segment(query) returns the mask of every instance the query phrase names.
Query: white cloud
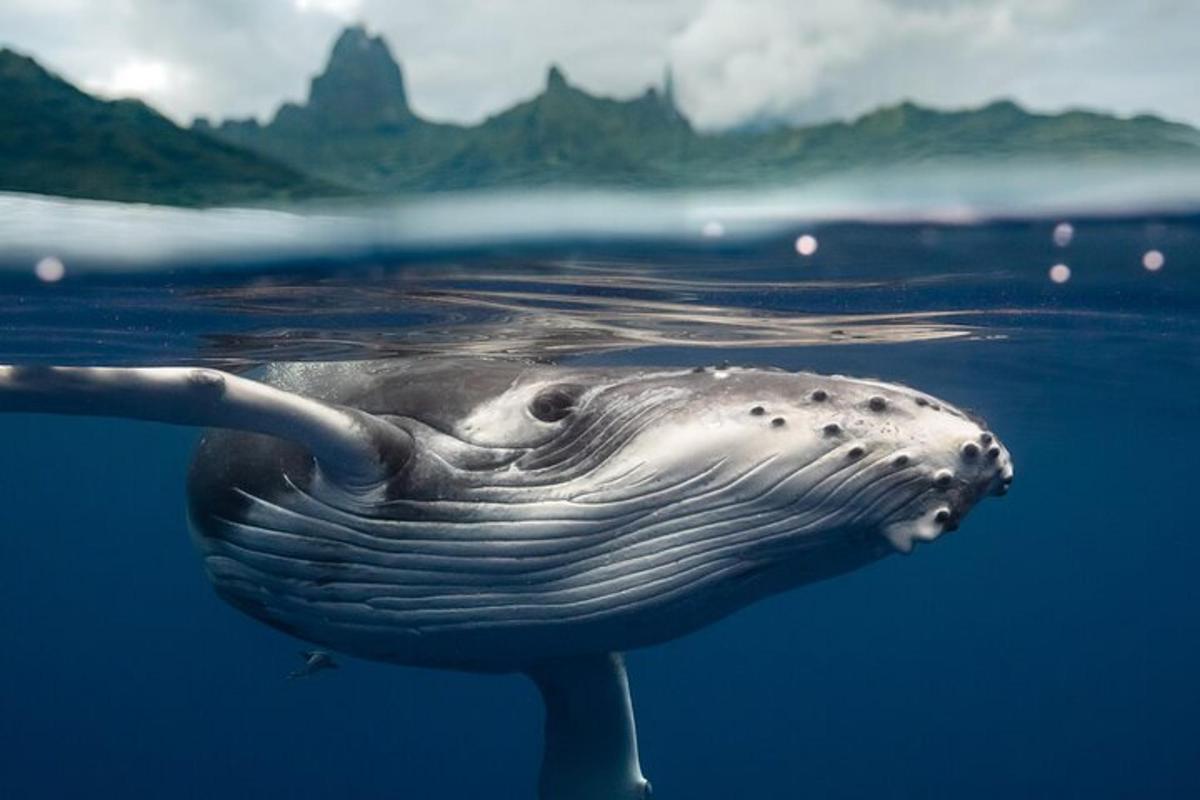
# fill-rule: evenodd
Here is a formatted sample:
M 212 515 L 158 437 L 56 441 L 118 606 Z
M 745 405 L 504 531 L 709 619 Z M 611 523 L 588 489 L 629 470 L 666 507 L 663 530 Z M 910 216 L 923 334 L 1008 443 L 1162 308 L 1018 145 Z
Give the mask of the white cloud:
M 180 91 L 185 91 L 190 77 L 179 68 L 162 61 L 130 59 L 123 62 L 106 77 L 84 79 L 83 83 L 85 88 L 99 95 L 113 97 L 139 97 L 154 101 Z
M 790 3 L 785 0 L 714 0 L 671 44 L 670 57 L 677 74 L 679 100 L 700 127 L 722 127 L 753 119 L 795 117 L 802 104 L 828 84 L 830 74 L 864 58 L 882 31 L 878 15 L 891 11 L 881 0 L 848 0 L 835 4 Z
M 714 0 L 671 42 L 671 58 L 680 75 L 681 103 L 700 127 L 719 128 L 751 121 L 806 121 L 857 114 L 882 104 L 910 98 L 941 103 L 980 103 L 1005 90 L 996 69 L 1015 70 L 1014 56 L 1026 56 L 1036 45 L 1033 30 L 1026 30 L 1028 22 L 1042 22 L 1061 10 L 1062 3 L 1030 6 L 1031 15 L 1009 0 L 948 5 L 906 4 L 885 0 L 842 0 L 837 3 L 798 3 L 787 0 Z
M 301 12 L 316 12 L 329 14 L 342 19 L 352 19 L 359 13 L 362 7 L 362 0 L 293 0 L 294 7 Z

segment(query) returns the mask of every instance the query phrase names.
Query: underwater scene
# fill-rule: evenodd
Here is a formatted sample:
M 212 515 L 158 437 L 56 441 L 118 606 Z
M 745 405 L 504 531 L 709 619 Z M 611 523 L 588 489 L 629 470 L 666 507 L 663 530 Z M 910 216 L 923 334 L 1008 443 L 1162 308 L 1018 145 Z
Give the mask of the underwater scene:
M 132 3 L 109 11 L 11 1 L 0 15 L 0 797 L 723 800 L 734 798 L 1188 798 L 1200 796 L 1200 543 L 1192 510 L 1200 413 L 1200 117 L 1190 82 L 1199 14 L 1177 4 L 973 2 L 657 0 L 653 3 L 449 4 L 327 0 L 246 4 Z
M 4 278 L 3 361 L 14 364 L 205 365 L 240 372 L 264 362 L 471 357 L 574 366 L 769 367 L 872 378 L 913 387 L 983 417 L 1011 454 L 1016 476 L 1009 494 L 980 503 L 960 530 L 843 576 L 765 599 L 694 634 L 627 654 L 641 757 L 658 797 L 833 796 L 837 797 L 1188 796 L 1197 789 L 1194 675 L 1197 669 L 1195 568 L 1200 556 L 1188 507 L 1194 431 L 1199 423 L 1200 219 L 1158 216 L 773 224 L 706 238 L 702 221 L 693 236 L 535 238 L 403 247 L 342 256 L 331 238 L 304 259 L 199 262 L 194 255 L 169 269 L 88 267 L 48 283 L 14 266 Z M 4 782 L 8 796 L 49 797 L 99 791 L 127 796 L 454 797 L 530 796 L 534 791 L 542 714 L 534 686 L 524 677 L 413 669 L 338 656 L 341 668 L 303 682 L 285 680 L 306 644 L 233 611 L 212 593 L 187 534 L 185 483 L 196 432 L 153 423 L 23 414 L 3 416 L 3 564 Z M 125 221 L 126 233 L 188 222 L 225 237 L 238 221 L 200 210 L 180 219 Z M 70 230 L 116 225 L 106 209 L 74 205 Z M 9 200 L 33 218 L 41 200 Z

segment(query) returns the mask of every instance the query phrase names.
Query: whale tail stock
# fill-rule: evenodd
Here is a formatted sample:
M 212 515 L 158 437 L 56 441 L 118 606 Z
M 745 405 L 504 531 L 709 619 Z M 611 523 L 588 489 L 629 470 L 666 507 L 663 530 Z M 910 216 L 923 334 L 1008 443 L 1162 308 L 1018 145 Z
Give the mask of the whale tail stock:
M 611 653 L 561 659 L 538 664 L 526 671 L 542 693 L 545 709 L 545 745 L 539 785 L 540 800 L 644 800 L 651 795 L 650 783 L 642 775 L 638 755 L 636 729 L 627 676 L 621 654 Z
M 21 366 L 0 366 L 0 412 L 44 413 L 137 419 L 189 426 L 225 428 L 271 435 L 303 444 L 319 463 L 324 474 L 345 487 L 371 488 L 411 452 L 412 442 L 408 434 L 366 413 L 329 404 L 214 369 L 163 367 L 133 368 Z

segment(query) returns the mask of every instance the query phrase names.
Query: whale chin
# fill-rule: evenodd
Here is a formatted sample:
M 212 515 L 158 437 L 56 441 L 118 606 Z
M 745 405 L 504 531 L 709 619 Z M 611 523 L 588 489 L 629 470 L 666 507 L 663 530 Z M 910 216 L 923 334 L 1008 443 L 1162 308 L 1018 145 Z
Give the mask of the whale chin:
M 917 544 L 933 542 L 945 533 L 953 531 L 955 527 L 950 527 L 938 523 L 932 519 L 924 518 L 889 524 L 882 528 L 881 535 L 892 547 L 897 552 L 906 555 L 912 553 Z
M 896 552 L 907 555 L 913 552 L 917 545 L 934 542 L 944 534 L 956 531 L 968 513 L 984 493 L 995 494 L 997 490 L 989 488 L 951 492 L 945 497 L 940 498 L 921 515 L 884 524 L 880 529 L 880 534 Z M 1010 477 L 1008 483 L 1004 483 L 1005 488 L 1011 481 Z

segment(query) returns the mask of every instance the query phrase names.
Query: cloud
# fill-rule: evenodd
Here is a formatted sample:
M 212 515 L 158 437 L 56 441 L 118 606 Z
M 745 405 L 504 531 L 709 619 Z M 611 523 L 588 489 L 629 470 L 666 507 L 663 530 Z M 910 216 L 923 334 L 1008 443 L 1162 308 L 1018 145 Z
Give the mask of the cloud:
M 93 77 L 85 78 L 82 88 L 99 95 L 113 97 L 140 97 L 153 105 L 162 105 L 169 102 L 172 97 L 187 93 L 194 77 L 187 68 L 159 60 L 146 60 L 130 59 L 119 63 L 109 75 L 101 78 Z
M 671 43 L 671 59 L 680 77 L 680 103 L 700 127 L 717 128 L 757 121 L 806 121 L 852 115 L 882 104 L 910 97 L 937 102 L 978 102 L 990 98 L 1002 81 L 996 81 L 995 66 L 1013 67 L 1010 54 L 1029 50 L 1031 33 L 1023 28 L 1028 17 L 1011 2 L 979 2 L 963 4 L 901 4 L 884 0 L 843 0 L 837 3 L 798 3 L 787 0 L 713 0 Z M 1055 4 L 1042 5 L 1037 17 L 1045 19 Z
M 385 0 L 5 0 L 0 5 L 0 42 L 32 54 L 76 83 L 113 95 L 135 94 L 184 123 L 196 115 L 269 117 L 283 100 L 302 100 L 341 26 L 359 20 L 386 37 L 403 66 L 413 106 L 425 116 L 454 121 L 474 122 L 540 90 L 549 63 L 561 64 L 571 81 L 597 93 L 629 97 L 658 82 L 670 60 L 683 108 L 701 126 L 712 128 L 775 120 L 808 121 L 850 116 L 906 98 L 943 106 L 977 105 L 1007 95 L 1041 110 L 1083 105 L 1130 113 L 1146 109 L 1200 123 L 1200 94 L 1193 89 L 1200 62 L 1192 31 L 1200 29 L 1200 3 L 1181 0 L 846 0 Z
M 316 12 L 329 14 L 345 20 L 353 19 L 361 10 L 362 4 L 361 0 L 293 0 L 294 7 L 301 12 Z

